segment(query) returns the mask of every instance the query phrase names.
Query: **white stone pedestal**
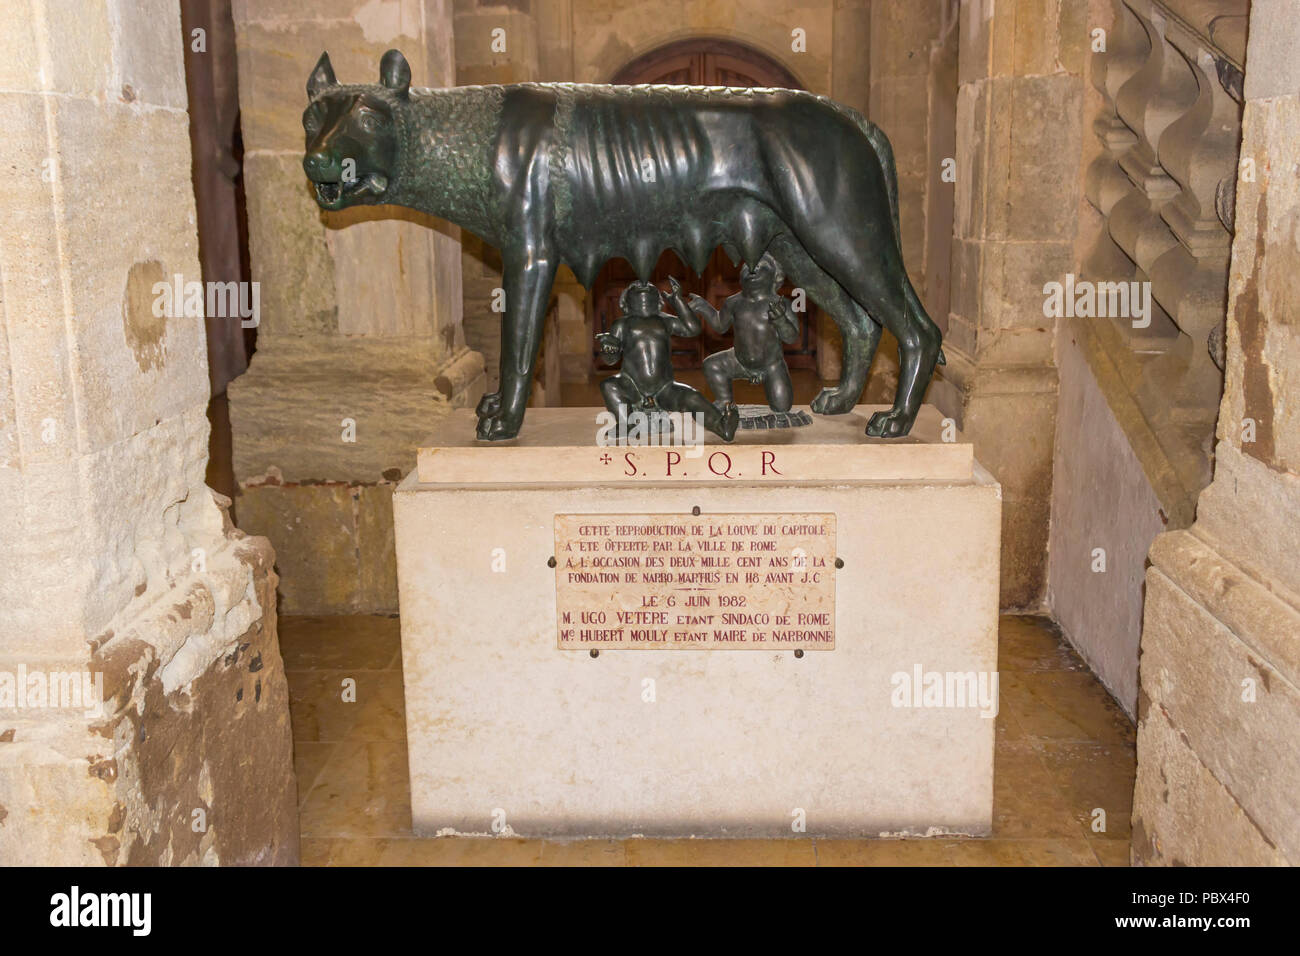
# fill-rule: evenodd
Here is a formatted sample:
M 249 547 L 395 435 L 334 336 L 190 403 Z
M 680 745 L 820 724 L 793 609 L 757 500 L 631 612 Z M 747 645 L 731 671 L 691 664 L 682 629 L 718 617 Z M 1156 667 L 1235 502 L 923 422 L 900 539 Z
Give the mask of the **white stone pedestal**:
M 394 496 L 412 807 L 416 832 L 608 837 L 641 835 L 714 837 L 989 833 L 992 815 L 994 723 L 987 693 L 996 688 L 1000 488 L 962 440 L 942 442 L 940 415 L 928 405 L 909 439 L 887 442 L 864 438 L 871 407 L 780 432 L 742 432 L 733 446 L 711 441 L 697 458 L 675 448 L 599 448 L 594 445 L 596 409 L 531 409 L 520 439 L 505 446 L 476 444 L 469 411 L 451 417 Z M 737 515 L 833 515 L 834 539 L 834 648 L 653 649 L 560 650 L 557 619 L 556 515 L 589 515 L 599 522 L 650 515 L 698 524 Z M 731 479 L 708 473 L 724 466 L 719 451 L 732 460 Z

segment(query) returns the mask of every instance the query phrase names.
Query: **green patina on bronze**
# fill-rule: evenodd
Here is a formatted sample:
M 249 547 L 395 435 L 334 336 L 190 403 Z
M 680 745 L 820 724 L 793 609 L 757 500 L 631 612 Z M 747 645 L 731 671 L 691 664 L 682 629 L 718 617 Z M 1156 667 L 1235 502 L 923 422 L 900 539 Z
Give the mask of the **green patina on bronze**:
M 382 58 L 378 85 L 339 85 L 324 54 L 309 77 L 304 167 L 322 209 L 391 202 L 450 220 L 501 249 L 506 303 L 502 332 L 501 388 L 478 403 L 480 439 L 512 439 L 522 424 L 554 272 L 563 261 L 588 287 L 607 260 L 625 257 L 644 282 L 664 249 L 673 249 L 695 271 L 702 271 L 715 247 L 751 264 L 770 253 L 786 274 L 836 321 L 844 334 L 844 377 L 811 403 L 818 414 L 844 413 L 856 405 L 884 325 L 900 342 L 901 375 L 893 409 L 873 415 L 866 432 L 890 438 L 909 432 L 936 364 L 942 361 L 940 334 L 907 279 L 900 250 L 894 158 L 885 134 L 858 113 L 823 97 L 792 90 L 559 84 L 412 90 L 407 60 L 395 49 Z

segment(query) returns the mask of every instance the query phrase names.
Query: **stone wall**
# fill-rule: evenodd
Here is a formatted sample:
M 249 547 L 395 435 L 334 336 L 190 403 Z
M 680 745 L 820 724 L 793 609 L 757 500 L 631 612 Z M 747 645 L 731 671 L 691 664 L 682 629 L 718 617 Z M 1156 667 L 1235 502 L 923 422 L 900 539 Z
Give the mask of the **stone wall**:
M 6 503 L 0 539 L 0 864 L 293 863 L 299 852 L 286 682 L 276 642 L 273 557 L 266 539 L 248 537 L 230 527 L 221 501 L 206 487 L 208 379 L 203 316 L 173 317 L 156 310 L 156 282 L 200 280 L 179 11 L 174 2 L 120 2 L 76 6 L 19 3 L 10 8 L 0 43 L 0 107 L 8 134 L 0 148 L 0 202 L 7 213 L 0 228 L 0 496 Z
M 1085 130 L 1081 151 L 1079 220 L 1073 273 L 1085 282 L 1151 282 L 1150 325 L 1132 315 L 1063 318 L 1057 345 L 1061 363 L 1061 410 L 1055 451 L 1048 603 L 1070 639 L 1131 715 L 1135 714 L 1145 557 L 1157 532 L 1189 526 L 1213 459 L 1210 439 L 1221 393 L 1220 376 L 1207 341 L 1220 332 L 1224 318 L 1245 37 L 1244 0 L 1195 4 L 1145 0 L 1092 0 L 1087 27 L 1104 32 L 1105 50 L 1095 48 L 1085 61 Z M 1104 549 L 1105 571 L 1094 571 L 1096 548 Z
M 1215 477 L 1199 499 L 1196 520 L 1189 528 L 1161 535 L 1152 547 L 1143 627 L 1133 857 L 1138 863 L 1200 865 L 1300 863 L 1300 817 L 1294 810 L 1300 776 L 1300 570 L 1300 340 L 1296 303 L 1300 301 L 1300 184 L 1295 175 L 1300 156 L 1300 66 L 1293 54 L 1300 39 L 1300 4 L 1293 0 L 1255 0 L 1251 8 L 1241 155 L 1253 160 L 1254 176 L 1239 175 L 1236 185 L 1236 232 L 1231 257 L 1224 396 L 1218 420 Z
M 976 454 L 1001 482 L 1004 495 L 1002 543 L 1002 606 L 1039 610 L 1045 599 L 1058 382 L 1054 356 L 1055 323 L 1044 316 L 1044 283 L 1061 280 L 1073 267 L 1077 225 L 1078 168 L 1083 126 L 1083 70 L 1088 41 L 1086 0 L 1027 0 L 994 4 L 993 0 L 962 0 L 960 13 L 959 84 L 957 107 L 955 220 L 951 266 L 951 303 L 945 346 L 948 364 L 929 392 L 931 400 L 955 420 L 975 445 Z
M 1048 579 L 1048 606 L 1065 634 L 1131 718 L 1136 718 L 1138 650 L 1142 621 L 1143 583 L 1149 544 L 1165 527 L 1167 518 L 1141 464 L 1093 372 L 1081 341 L 1086 337 L 1067 325 L 1058 335 L 1057 360 L 1060 377 L 1059 415 L 1054 460 Z
M 302 170 L 305 81 L 321 52 L 328 51 L 340 82 L 378 82 L 378 60 L 392 46 L 408 56 L 415 86 L 450 85 L 454 80 L 451 9 L 445 0 L 403 0 L 379 4 L 345 0 L 308 4 L 263 0 L 242 0 L 235 5 L 252 279 L 261 283 L 262 318 L 250 370 L 229 386 L 234 468 L 240 489 L 234 509 L 242 527 L 270 538 L 279 557 L 281 607 L 295 613 L 396 611 L 390 499 L 393 485 L 414 463 L 414 449 L 450 408 L 475 404 L 484 390 L 482 358 L 466 346 L 463 329 L 459 230 L 407 209 L 371 206 L 323 214 L 315 204 Z

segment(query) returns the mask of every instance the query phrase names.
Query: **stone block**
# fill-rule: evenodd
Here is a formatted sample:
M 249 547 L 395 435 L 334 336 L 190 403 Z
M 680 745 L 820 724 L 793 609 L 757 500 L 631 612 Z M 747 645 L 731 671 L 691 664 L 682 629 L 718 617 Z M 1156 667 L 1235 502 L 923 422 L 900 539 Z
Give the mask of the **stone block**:
M 322 218 L 303 173 L 300 156 L 259 153 L 244 157 L 249 241 L 253 280 L 259 282 L 262 319 L 258 332 L 260 348 L 272 337 L 310 332 L 332 332 L 338 329 L 338 311 L 333 260 L 328 247 Z
M 358 595 L 359 560 L 356 527 L 356 492 L 353 486 L 339 482 L 304 485 L 262 485 L 242 488 L 234 503 L 240 526 L 251 533 L 267 537 L 274 547 L 279 578 L 279 605 L 283 614 L 317 613 L 330 609 L 337 613 L 354 608 Z
M 1143 709 L 1148 722 L 1154 709 L 1167 719 L 1181 739 L 1278 851 L 1293 863 L 1300 862 L 1300 817 L 1296 816 L 1292 791 L 1276 781 L 1300 779 L 1300 745 L 1293 730 L 1300 725 L 1300 694 L 1259 651 L 1230 632 L 1210 610 L 1197 604 L 1178 585 L 1181 567 L 1154 565 L 1147 575 L 1147 599 L 1141 663 L 1141 689 L 1151 706 Z M 1234 583 L 1264 595 L 1267 591 L 1260 585 L 1240 576 Z M 1216 826 L 1208 820 L 1187 820 L 1185 828 L 1199 830 Z M 1300 627 L 1300 613 L 1293 608 L 1287 610 L 1292 634 Z
M 112 89 L 112 34 L 109 27 L 111 4 L 103 3 L 88 6 L 75 0 L 55 0 L 45 3 L 21 0 L 6 11 L 6 28 L 0 40 L 0 89 L 26 92 L 47 91 L 87 97 L 104 97 L 111 101 L 118 100 L 120 89 Z M 38 58 L 38 38 L 46 48 L 60 52 L 43 67 Z
M 1049 607 L 1071 641 L 1130 716 L 1136 716 L 1138 651 L 1142 627 L 1145 567 L 1152 540 L 1165 528 L 1160 501 L 1082 351 L 1065 335 L 1060 343 L 1060 401 L 1053 467 L 1052 510 L 1049 549 Z M 1094 571 L 1094 548 L 1105 549 L 1105 571 Z
M 192 38 L 182 32 L 179 6 L 167 0 L 110 0 L 113 28 L 109 33 L 114 41 L 112 62 L 116 71 L 117 96 L 125 101 L 186 110 L 188 105 L 184 66 L 184 51 Z M 78 23 L 77 32 L 84 32 L 84 25 Z M 67 53 L 60 50 L 60 60 Z
M 927 174 L 927 87 L 915 78 L 887 76 L 873 80 L 870 97 L 870 117 L 887 135 L 893 149 L 898 177 L 919 177 Z
M 354 614 L 393 613 L 398 609 L 391 504 L 392 482 L 373 483 L 316 482 L 303 484 L 255 484 L 242 487 L 235 504 L 241 528 L 269 538 L 274 546 L 279 577 L 279 607 L 284 614 Z
M 58 155 L 50 156 L 47 124 L 42 96 L 3 92 L 0 96 L 0 122 L 9 132 L 0 146 L 4 164 L 15 174 L 0 178 L 0 202 L 7 212 L 0 224 L 0 262 L 5 278 L 2 296 L 7 357 L 12 390 L 4 392 L 11 416 L 6 422 L 7 453 L 15 464 L 66 462 L 78 453 L 77 408 L 66 341 L 68 332 L 61 284 L 49 277 L 61 258 L 52 180 L 59 172 Z
M 1043 314 L 1047 295 L 1042 291 L 1048 282 L 1064 282 L 1066 273 L 1073 269 L 1073 243 L 1066 241 L 992 241 L 984 243 L 980 285 L 982 300 L 979 316 L 982 329 L 1040 330 L 1045 333 L 1044 347 L 1037 357 L 1043 360 L 1049 359 L 1052 353 L 1050 346 L 1056 319 Z
M 114 757 L 121 824 L 105 843 L 113 847 L 116 863 L 131 865 L 292 865 L 298 862 L 298 823 L 287 686 L 276 633 L 274 558 L 265 539 L 245 537 L 234 531 L 233 547 L 215 558 L 207 573 L 231 572 L 249 582 L 225 617 L 243 623 L 186 639 L 181 654 L 197 641 L 209 644 L 202 661 L 180 687 L 171 688 L 165 674 L 173 661 L 143 640 L 130 640 L 130 631 L 101 648 L 107 673 L 129 671 L 133 679 L 121 708 L 107 721 L 117 748 Z M 203 810 L 207 829 L 194 830 L 194 810 Z M 153 626 L 144 626 L 138 633 L 155 633 Z
M 36 41 L 37 33 L 45 29 L 32 0 L 15 0 L 8 12 L 6 28 L 0 36 L 0 88 L 10 91 L 33 92 L 45 89 L 41 80 Z M 107 60 L 92 61 L 94 69 L 105 70 Z M 80 65 L 90 65 L 75 58 L 72 63 Z M 104 36 L 92 32 L 91 36 Z
M 1050 496 L 1052 484 L 1052 457 L 1056 426 L 1056 372 L 1051 366 L 982 367 L 969 388 L 962 430 L 975 442 L 981 462 L 998 478 L 1006 494 L 1045 499 Z
M 277 481 L 302 483 L 314 481 L 373 482 L 403 475 L 414 465 L 416 445 L 452 407 L 436 383 L 442 370 L 459 359 L 461 354 L 448 354 L 432 339 L 380 339 L 321 335 L 278 340 L 272 348 L 259 349 L 246 372 L 229 386 L 235 476 L 245 484 L 268 476 Z
M 1258 176 L 1255 182 L 1240 181 L 1238 186 L 1233 254 L 1229 280 L 1229 309 L 1225 401 L 1220 418 L 1219 436 L 1240 447 L 1246 455 L 1270 467 L 1300 475 L 1300 415 L 1295 412 L 1300 388 L 1300 327 L 1286 318 L 1294 313 L 1291 303 L 1300 299 L 1300 275 L 1294 267 L 1295 237 L 1288 224 L 1300 200 L 1300 185 L 1293 178 Z M 1252 158 L 1259 169 L 1286 167 L 1295 162 L 1295 144 L 1300 134 L 1300 95 L 1274 99 L 1265 104 L 1248 104 L 1244 113 L 1241 156 Z M 1257 423 L 1254 442 L 1242 443 L 1241 423 L 1248 417 Z
M 1000 593 L 1000 606 L 1007 611 L 1038 611 L 1042 609 L 1046 590 L 1047 575 L 1046 562 L 1050 515 L 1050 500 L 1007 495 L 1003 500 Z
M 538 75 L 537 25 L 531 14 L 502 7 L 481 9 L 471 13 L 458 13 L 454 19 L 455 60 L 458 84 L 489 82 L 514 83 L 534 81 Z M 505 45 L 504 51 L 497 49 L 503 41 Z
M 1211 866 L 1284 866 L 1288 861 L 1266 837 L 1228 791 L 1202 763 L 1159 708 L 1152 708 L 1139 723 L 1137 747 L 1139 756 L 1134 796 L 1132 857 L 1135 865 Z
M 1250 67 L 1245 77 L 1245 96 L 1250 99 L 1293 96 L 1300 87 L 1300 65 L 1294 53 L 1300 45 L 1300 23 L 1293 4 L 1287 0 L 1253 0 L 1250 10 L 1250 24 L 1247 56 Z
M 964 453 L 965 478 L 821 482 L 795 464 L 776 484 L 748 471 L 734 482 L 657 478 L 502 483 L 499 448 L 479 448 L 478 480 L 422 484 L 410 475 L 394 493 L 413 818 L 417 833 L 490 833 L 495 819 L 524 836 L 627 836 L 632 834 L 709 837 L 987 833 L 992 821 L 993 722 L 974 707 L 910 708 L 897 703 L 895 675 L 916 670 L 988 674 L 996 667 L 998 488 Z M 835 648 L 795 656 L 789 649 L 701 650 L 561 650 L 557 647 L 557 573 L 546 561 L 556 550 L 556 514 L 610 516 L 642 513 L 649 492 L 662 516 L 761 514 L 835 514 L 836 536 Z M 551 453 L 564 458 L 565 475 L 601 450 L 590 445 L 594 409 L 533 409 L 529 423 L 536 434 L 551 427 L 573 430 Z M 940 462 L 952 466 L 961 446 L 937 442 L 937 415 L 926 409 L 925 448 Z M 783 441 L 776 460 L 806 442 L 817 451 L 816 423 Z M 886 469 L 900 445 L 870 444 L 858 448 Z M 647 677 L 655 683 L 654 703 L 643 697 Z M 878 561 L 881 541 L 890 541 L 890 560 Z M 747 434 L 742 447 L 761 448 L 763 441 Z
M 342 83 L 377 83 L 380 58 L 389 47 L 403 47 L 412 68 L 414 86 L 428 85 L 422 46 L 417 32 L 410 36 L 392 36 L 387 28 L 368 34 L 362 22 L 350 17 L 344 20 L 316 20 L 298 19 L 264 23 L 252 21 L 237 22 L 236 35 L 239 64 L 241 127 L 246 149 L 250 152 L 266 150 L 302 151 L 305 142 L 300 116 L 307 105 L 306 80 L 322 52 L 328 52 L 337 78 Z
M 25 738 L 15 721 L 0 716 L 0 828 L 0 866 L 35 866 L 57 864 L 71 866 L 101 866 L 116 863 L 110 838 L 113 824 L 112 781 L 91 770 L 105 765 L 109 742 L 87 731 L 84 722 L 70 717 L 57 726 L 46 723 L 32 741 Z
M 1286 517 L 1300 514 L 1300 483 L 1291 475 L 1279 481 L 1279 473 L 1253 457 L 1242 454 L 1231 442 L 1220 441 L 1217 447 L 1214 482 L 1201 493 L 1197 505 L 1197 526 L 1203 536 L 1214 541 L 1217 550 L 1261 579 L 1276 581 L 1279 591 L 1300 596 L 1300 564 L 1294 557 L 1300 553 L 1300 525 Z
M 988 81 L 961 85 L 957 92 L 954 157 L 956 161 L 954 192 L 954 242 L 986 238 L 985 205 L 982 199 L 988 182 L 996 180 L 997 174 L 990 167 L 989 151 L 994 132 L 990 128 L 989 104 L 991 87 Z
M 939 36 L 941 4 L 927 1 L 905 4 L 887 3 L 871 5 L 870 41 L 870 61 L 873 83 L 880 77 L 912 77 L 914 89 L 918 84 L 924 97 L 924 84 L 915 81 L 928 72 L 930 46 Z
M 391 613 L 396 611 L 397 576 L 392 504 L 394 483 L 385 482 L 380 484 L 358 486 L 356 490 L 356 530 L 358 562 L 358 594 L 356 600 L 358 609 L 364 613 Z
M 203 317 L 158 315 L 156 282 L 202 282 L 196 237 L 187 115 L 182 111 L 141 109 L 124 105 L 104 105 L 72 97 L 51 100 L 61 191 L 59 217 L 64 231 L 62 268 L 77 279 L 67 284 L 74 342 L 81 378 L 77 391 L 80 451 L 93 451 L 140 432 L 196 403 L 206 403 L 208 393 L 205 331 Z M 120 186 L 135 179 L 151 183 L 146 196 Z

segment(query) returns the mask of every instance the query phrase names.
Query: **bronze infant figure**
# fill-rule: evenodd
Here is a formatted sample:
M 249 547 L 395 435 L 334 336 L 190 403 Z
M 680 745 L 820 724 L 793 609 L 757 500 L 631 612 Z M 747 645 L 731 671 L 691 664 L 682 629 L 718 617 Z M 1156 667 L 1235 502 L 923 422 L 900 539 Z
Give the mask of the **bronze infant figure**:
M 670 301 L 680 317 L 697 316 L 720 334 L 734 329 L 734 347 L 708 356 L 703 363 L 704 376 L 719 407 L 732 404 L 732 383 L 738 379 L 764 385 L 769 407 L 776 413 L 788 413 L 793 405 L 793 388 L 782 344 L 798 341 L 799 322 L 788 301 L 777 293 L 784 278 L 780 268 L 769 253 L 751 268 L 746 262 L 741 271 L 741 291 L 727 298 L 720 312 L 699 295 L 693 294 L 685 301 L 677 279 L 670 279 L 673 291 Z
M 678 310 L 677 315 L 661 312 L 662 294 L 651 282 L 637 281 L 626 288 L 620 297 L 621 316 L 615 320 L 610 330 L 597 335 L 603 357 L 611 365 L 621 356 L 622 372 L 601 381 L 601 389 L 607 409 L 616 415 L 623 410 L 658 409 L 699 415 L 704 427 L 730 442 L 734 438 L 739 422 L 739 412 L 732 402 L 716 405 L 695 389 L 674 379 L 671 357 L 672 336 L 692 337 L 700 334 L 700 320 L 688 310 Z
M 553 278 L 562 261 L 589 287 L 605 261 L 626 257 L 642 280 L 648 280 L 663 249 L 673 248 L 692 269 L 702 273 L 713 250 L 721 245 L 734 260 L 758 263 L 766 252 L 841 327 L 844 343 L 842 379 L 813 399 L 812 411 L 823 414 L 847 413 L 858 401 L 884 325 L 899 342 L 901 371 L 893 408 L 872 416 L 866 433 L 891 438 L 909 433 L 936 365 L 943 362 L 940 331 L 928 317 L 905 272 L 899 238 L 896 177 L 892 149 L 882 131 L 858 113 L 821 96 L 794 90 L 547 83 L 412 90 L 410 67 L 401 53 L 391 49 L 381 59 L 378 84 L 340 85 L 324 53 L 308 78 L 304 167 L 320 207 L 332 211 L 356 204 L 401 204 L 453 222 L 501 249 L 504 266 L 505 308 L 498 390 L 479 402 L 477 437 L 493 441 L 514 438 L 522 424 Z

